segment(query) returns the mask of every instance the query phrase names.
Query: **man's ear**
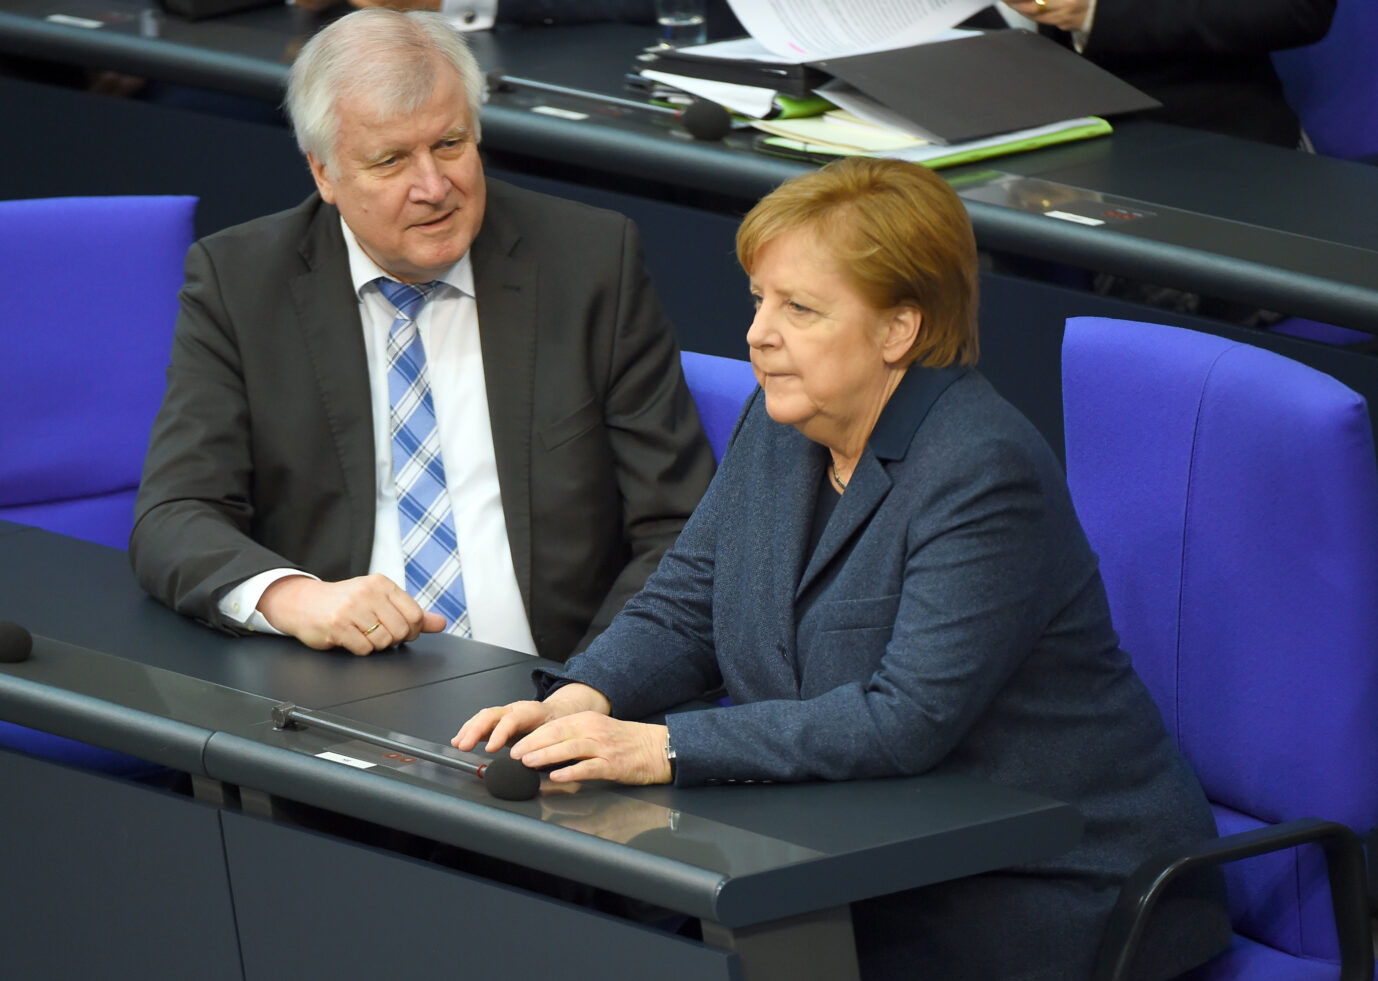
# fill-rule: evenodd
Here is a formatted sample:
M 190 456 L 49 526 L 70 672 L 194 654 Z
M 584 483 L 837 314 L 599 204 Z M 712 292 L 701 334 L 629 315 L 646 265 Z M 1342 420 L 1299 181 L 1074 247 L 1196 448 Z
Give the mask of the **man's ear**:
M 330 179 L 326 165 L 312 154 L 307 152 L 307 161 L 318 190 L 325 203 L 335 204 L 335 197 L 333 183 Z

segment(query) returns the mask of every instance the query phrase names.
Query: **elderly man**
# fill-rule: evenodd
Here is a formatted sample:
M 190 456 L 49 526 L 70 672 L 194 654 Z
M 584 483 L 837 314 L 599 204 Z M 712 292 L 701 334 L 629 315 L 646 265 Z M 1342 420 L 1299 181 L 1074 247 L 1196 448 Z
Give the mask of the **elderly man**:
M 712 458 L 681 374 L 671 331 L 644 269 L 636 230 L 624 217 L 485 180 L 478 153 L 481 74 L 461 37 L 440 15 L 368 9 L 343 17 L 307 42 L 291 72 L 287 107 L 319 191 L 298 207 L 209 236 L 189 251 L 165 398 L 151 437 L 130 545 L 134 573 L 145 590 L 177 610 L 229 631 L 265 630 L 293 635 L 311 647 L 367 654 L 439 629 L 562 661 L 587 644 L 639 587 L 689 516 L 712 475 Z

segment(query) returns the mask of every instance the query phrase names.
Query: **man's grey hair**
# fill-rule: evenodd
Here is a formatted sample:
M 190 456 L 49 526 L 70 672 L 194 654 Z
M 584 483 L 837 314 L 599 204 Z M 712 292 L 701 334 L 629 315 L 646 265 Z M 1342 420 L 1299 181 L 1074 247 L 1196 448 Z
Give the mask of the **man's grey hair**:
M 302 152 L 311 154 L 333 172 L 339 126 L 338 107 L 340 101 L 361 97 L 377 109 L 379 119 L 415 113 L 432 96 L 442 72 L 451 66 L 458 74 L 469 105 L 475 142 L 480 138 L 479 116 L 484 92 L 483 75 L 462 34 L 441 14 L 421 11 L 399 12 L 384 8 L 365 8 L 348 14 L 318 32 L 303 46 L 290 71 L 285 105 Z

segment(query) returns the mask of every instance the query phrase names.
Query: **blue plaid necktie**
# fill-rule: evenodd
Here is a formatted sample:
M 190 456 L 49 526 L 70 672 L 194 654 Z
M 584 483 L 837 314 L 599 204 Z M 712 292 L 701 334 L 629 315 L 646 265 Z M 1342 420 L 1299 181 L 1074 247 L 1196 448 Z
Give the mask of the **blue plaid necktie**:
M 441 454 L 424 348 L 414 319 L 429 296 L 442 284 L 433 282 L 412 285 L 381 278 L 376 281 L 384 295 L 399 310 L 389 332 L 387 347 L 393 466 L 396 483 L 407 592 L 424 608 L 446 616 L 448 633 L 466 637 L 472 636 L 461 574 L 461 562 Z

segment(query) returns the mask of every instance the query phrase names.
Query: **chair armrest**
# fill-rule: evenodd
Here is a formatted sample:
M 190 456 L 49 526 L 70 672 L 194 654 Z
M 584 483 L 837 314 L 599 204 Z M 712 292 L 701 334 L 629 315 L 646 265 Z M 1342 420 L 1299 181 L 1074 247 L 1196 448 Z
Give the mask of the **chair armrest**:
M 1341 956 L 1340 981 L 1373 981 L 1374 961 L 1365 884 L 1366 867 L 1360 838 L 1346 825 L 1312 818 L 1303 818 L 1203 842 L 1182 851 L 1161 853 L 1146 860 L 1126 880 L 1106 925 L 1092 977 L 1094 981 L 1127 981 L 1152 910 L 1171 882 L 1182 874 L 1200 868 L 1219 865 L 1304 844 L 1318 844 L 1325 850 L 1331 894 Z

